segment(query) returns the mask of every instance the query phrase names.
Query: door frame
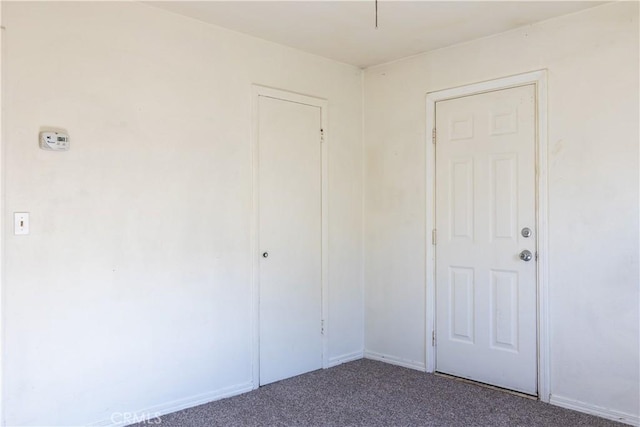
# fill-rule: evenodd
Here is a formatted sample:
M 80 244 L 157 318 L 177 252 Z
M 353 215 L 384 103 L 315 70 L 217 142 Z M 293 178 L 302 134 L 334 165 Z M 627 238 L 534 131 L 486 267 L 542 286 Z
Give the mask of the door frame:
M 4 112 L 4 99 L 2 93 L 3 84 L 4 80 L 2 71 L 4 66 L 2 62 L 4 55 L 5 48 L 4 43 L 4 33 L 5 29 L 2 18 L 3 2 L 0 1 L 0 351 L 0 425 L 4 427 L 4 368 L 5 341 L 4 326 L 4 266 L 5 260 L 4 256 L 5 250 L 5 185 L 5 172 L 4 161 L 5 147 Z
M 435 145 L 432 138 L 432 134 L 435 124 L 436 102 L 531 84 L 535 85 L 536 101 L 536 154 L 535 159 L 537 249 L 538 260 L 537 265 L 537 376 L 538 399 L 549 403 L 550 393 L 550 365 L 548 278 L 548 174 L 547 155 L 548 151 L 547 130 L 547 69 L 530 72 L 462 86 L 427 93 L 426 100 L 427 123 L 426 158 L 426 244 L 426 335 L 425 339 L 426 371 L 432 373 L 436 370 L 436 349 L 434 340 L 436 324 L 435 247 L 430 235 L 435 228 Z
M 322 368 L 326 369 L 328 365 L 328 338 L 329 334 L 328 303 L 328 210 L 328 100 L 256 84 L 253 84 L 251 90 L 252 121 L 251 134 L 252 192 L 252 209 L 250 233 L 251 239 L 251 253 L 250 257 L 252 265 L 251 286 L 251 340 L 250 344 L 251 362 L 251 381 L 253 390 L 260 386 L 260 285 L 259 198 L 259 123 L 258 119 L 259 109 L 259 98 L 264 97 L 311 106 L 319 107 L 321 111 L 321 227 L 321 318 L 322 342 Z

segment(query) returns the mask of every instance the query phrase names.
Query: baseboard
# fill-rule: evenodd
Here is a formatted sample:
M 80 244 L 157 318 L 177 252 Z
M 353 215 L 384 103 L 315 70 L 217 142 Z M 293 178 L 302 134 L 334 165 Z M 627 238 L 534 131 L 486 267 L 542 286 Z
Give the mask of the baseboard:
M 365 351 L 364 358 L 383 362 L 403 367 L 421 371 L 426 372 L 426 367 L 424 363 L 420 363 L 413 361 L 402 359 L 397 357 L 379 353 L 369 351 Z
M 358 351 L 356 352 L 350 353 L 331 358 L 328 361 L 327 368 L 329 368 L 345 363 L 361 359 L 365 356 L 363 351 Z
M 176 400 L 153 406 L 137 411 L 114 411 L 110 417 L 89 425 L 92 426 L 99 426 L 120 427 L 145 421 L 147 421 L 151 424 L 158 424 L 160 420 L 156 419 L 167 414 L 207 403 L 251 391 L 253 388 L 252 382 L 241 384 Z
M 589 414 L 616 421 L 635 426 L 640 426 L 640 416 L 626 413 L 598 406 L 572 399 L 551 394 L 549 403 L 554 405 L 573 410 Z

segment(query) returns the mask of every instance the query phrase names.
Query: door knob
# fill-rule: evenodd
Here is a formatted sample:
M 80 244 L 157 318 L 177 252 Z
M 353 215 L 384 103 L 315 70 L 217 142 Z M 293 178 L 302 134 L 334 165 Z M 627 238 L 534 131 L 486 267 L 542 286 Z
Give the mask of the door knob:
M 524 261 L 527 262 L 531 260 L 533 256 L 531 251 L 524 249 L 526 250 L 521 251 L 520 255 L 519 253 L 519 258 Z
M 262 255 L 263 258 L 267 258 L 269 256 L 268 252 L 264 252 Z

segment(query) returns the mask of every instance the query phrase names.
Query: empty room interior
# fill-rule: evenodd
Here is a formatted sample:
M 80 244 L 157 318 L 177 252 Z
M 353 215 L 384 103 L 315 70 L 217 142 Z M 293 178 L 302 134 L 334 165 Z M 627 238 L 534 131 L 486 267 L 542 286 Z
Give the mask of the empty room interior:
M 640 424 L 640 65 L 639 2 L 635 1 L 264 1 L 1 1 L 1 29 L 0 426 L 251 425 L 607 426 Z

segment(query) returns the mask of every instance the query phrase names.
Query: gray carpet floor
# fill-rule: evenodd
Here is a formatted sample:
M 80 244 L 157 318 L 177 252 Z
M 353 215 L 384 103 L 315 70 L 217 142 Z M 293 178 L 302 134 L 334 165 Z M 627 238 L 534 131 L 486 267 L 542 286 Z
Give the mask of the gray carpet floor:
M 261 387 L 251 392 L 163 416 L 158 425 L 162 427 L 257 426 L 505 426 L 624 426 L 615 422 L 561 408 L 501 391 L 370 360 L 359 360 L 325 370 L 316 371 Z

